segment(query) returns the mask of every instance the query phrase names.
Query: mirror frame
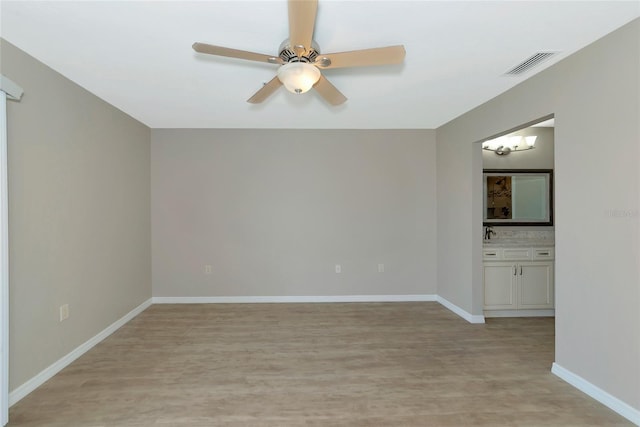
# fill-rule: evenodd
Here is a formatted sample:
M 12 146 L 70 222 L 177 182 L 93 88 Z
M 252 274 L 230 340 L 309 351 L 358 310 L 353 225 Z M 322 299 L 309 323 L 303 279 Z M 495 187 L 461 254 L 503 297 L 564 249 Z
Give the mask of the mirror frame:
M 553 226 L 553 170 L 549 169 L 483 169 L 483 226 Z M 533 174 L 540 175 L 545 175 L 547 179 L 547 192 L 548 198 L 547 202 L 548 210 L 548 218 L 537 221 L 521 221 L 510 219 L 487 219 L 487 174 L 496 175 L 524 176 Z

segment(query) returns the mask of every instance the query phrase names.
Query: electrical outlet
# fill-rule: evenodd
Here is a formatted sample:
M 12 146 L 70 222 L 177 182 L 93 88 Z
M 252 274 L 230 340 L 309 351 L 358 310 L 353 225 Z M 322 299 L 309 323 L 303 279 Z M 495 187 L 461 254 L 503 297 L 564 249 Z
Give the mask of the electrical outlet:
M 336 264 L 335 267 L 335 272 L 337 273 L 341 273 L 341 266 L 340 264 Z
M 378 263 L 378 271 L 379 273 L 383 273 L 385 271 L 385 267 L 384 264 L 380 263 L 379 265 Z
M 69 305 L 67 304 L 65 304 L 59 307 L 59 321 L 61 322 L 65 320 L 69 317 Z
M 204 268 L 204 273 L 208 275 L 212 274 L 212 266 L 210 265 L 205 265 Z

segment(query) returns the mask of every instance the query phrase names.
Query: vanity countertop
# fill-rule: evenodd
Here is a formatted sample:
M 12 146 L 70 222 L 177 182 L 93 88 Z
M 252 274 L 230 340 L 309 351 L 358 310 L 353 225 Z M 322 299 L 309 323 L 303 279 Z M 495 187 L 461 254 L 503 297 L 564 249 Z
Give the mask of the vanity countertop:
M 545 247 L 554 246 L 554 241 L 549 239 L 493 239 L 489 240 L 483 240 L 483 247 Z

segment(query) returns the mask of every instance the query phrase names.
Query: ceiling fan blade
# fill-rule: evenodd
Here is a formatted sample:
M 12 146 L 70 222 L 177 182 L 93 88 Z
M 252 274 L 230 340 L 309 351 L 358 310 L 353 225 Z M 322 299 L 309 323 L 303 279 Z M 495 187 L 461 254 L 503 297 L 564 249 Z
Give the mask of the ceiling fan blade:
M 325 77 L 321 75 L 319 80 L 314 86 L 317 92 L 328 102 L 332 105 L 339 105 L 345 102 L 347 99 L 339 90 L 328 81 Z
M 314 64 L 323 69 L 351 67 L 383 65 L 401 63 L 404 59 L 406 51 L 403 45 L 392 46 L 351 51 L 327 54 L 319 54 Z
M 317 0 L 288 0 L 289 29 L 289 40 L 292 48 L 298 55 L 302 55 L 306 51 L 310 49 L 312 40 L 317 10 Z
M 279 57 L 245 51 L 202 43 L 195 42 L 192 47 L 196 52 L 214 55 L 248 60 L 262 62 L 277 64 L 283 64 L 284 61 Z
M 277 90 L 282 84 L 278 77 L 276 75 L 272 80 L 267 83 L 250 98 L 246 101 L 255 104 L 263 102 L 263 101 Z

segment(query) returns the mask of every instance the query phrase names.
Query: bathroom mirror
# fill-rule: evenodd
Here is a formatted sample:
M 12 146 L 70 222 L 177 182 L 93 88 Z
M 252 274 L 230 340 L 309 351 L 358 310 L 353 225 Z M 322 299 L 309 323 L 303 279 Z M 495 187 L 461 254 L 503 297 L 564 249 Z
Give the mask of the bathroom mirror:
M 536 226 L 548 226 L 553 225 L 553 175 L 552 170 L 515 170 L 485 169 L 483 175 L 483 210 L 484 214 L 483 225 Z

